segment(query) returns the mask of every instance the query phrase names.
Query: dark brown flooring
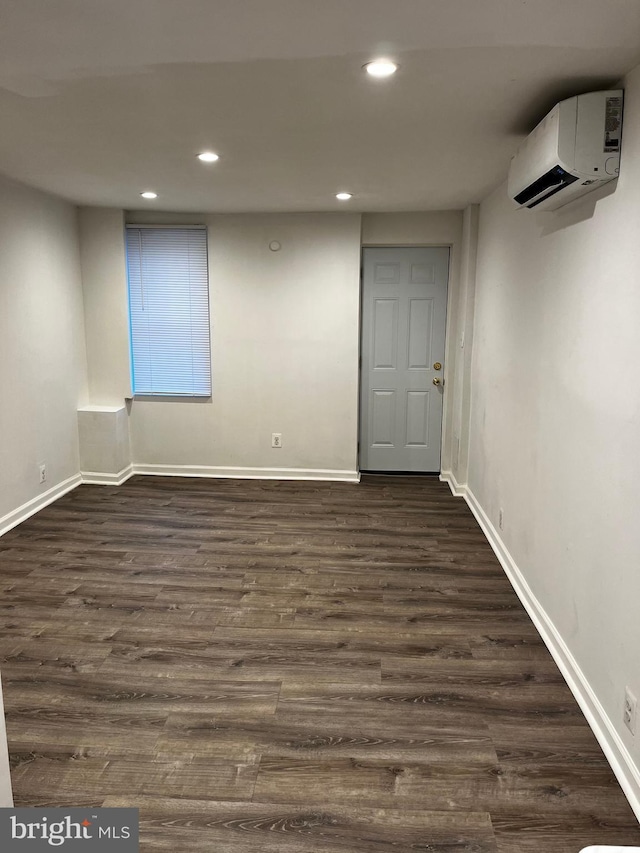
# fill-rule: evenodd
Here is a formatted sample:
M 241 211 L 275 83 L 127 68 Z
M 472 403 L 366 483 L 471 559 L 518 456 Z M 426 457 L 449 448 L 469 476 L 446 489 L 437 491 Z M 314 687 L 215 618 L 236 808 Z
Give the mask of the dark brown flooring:
M 586 722 L 465 504 L 434 478 L 365 477 L 360 485 L 137 477 L 119 488 L 84 485 L 0 539 L 0 654 L 16 805 L 123 805 L 140 807 L 142 850 L 220 853 L 406 853 L 415 852 L 575 853 L 588 844 L 640 844 L 639 827 Z

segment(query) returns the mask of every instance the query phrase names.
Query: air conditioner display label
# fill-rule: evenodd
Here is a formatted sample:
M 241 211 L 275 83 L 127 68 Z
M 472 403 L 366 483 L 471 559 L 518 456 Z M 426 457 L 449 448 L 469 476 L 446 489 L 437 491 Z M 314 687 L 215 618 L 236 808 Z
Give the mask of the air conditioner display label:
M 606 98 L 605 128 L 604 143 L 604 152 L 620 152 L 622 108 L 622 98 L 618 96 Z

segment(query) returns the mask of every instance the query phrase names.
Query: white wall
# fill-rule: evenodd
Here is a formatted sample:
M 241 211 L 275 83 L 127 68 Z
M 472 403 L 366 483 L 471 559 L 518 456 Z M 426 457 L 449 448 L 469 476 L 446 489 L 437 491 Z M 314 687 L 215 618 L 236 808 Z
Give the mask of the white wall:
M 323 215 L 249 215 L 186 217 L 208 224 L 209 237 L 210 291 L 212 335 L 213 391 L 211 401 L 172 400 L 134 400 L 131 412 L 131 432 L 135 465 L 186 466 L 345 472 L 352 475 L 356 472 L 358 383 L 360 215 L 327 214 Z M 271 433 L 282 432 L 282 449 L 271 448 Z M 269 242 L 276 240 L 283 246 L 277 253 L 269 250 Z M 154 219 L 175 222 L 186 218 L 168 215 Z M 141 215 L 132 214 L 131 219 L 141 221 Z
M 103 406 L 120 406 L 130 394 L 129 328 L 126 265 L 123 245 L 125 224 L 123 210 L 82 207 L 79 211 L 82 281 L 84 299 L 89 398 L 91 404 Z
M 370 213 L 362 215 L 362 245 L 367 246 L 444 246 L 449 245 L 458 247 L 462 234 L 462 212 L 455 210 L 406 213 Z
M 210 401 L 136 399 L 131 406 L 132 461 L 137 470 L 171 470 L 175 473 L 222 473 L 216 468 L 277 474 L 280 468 L 304 473 L 339 472 L 352 476 L 357 468 L 357 425 L 359 336 L 359 276 L 361 241 L 367 245 L 451 245 L 452 251 L 448 322 L 455 327 L 463 213 L 456 211 L 409 214 L 366 214 L 361 218 L 358 214 L 232 215 L 177 214 L 131 211 L 126 221 L 151 224 L 204 224 L 208 225 L 214 390 Z M 121 211 L 86 209 L 81 211 L 82 253 L 91 403 L 98 406 L 120 406 L 128 392 L 128 328 Z M 271 432 L 283 433 L 283 448 L 271 449 Z M 267 245 L 277 239 L 283 248 L 274 254 Z M 445 405 L 445 447 L 449 435 Z
M 635 768 L 628 768 L 632 786 L 640 782 L 640 729 L 634 739 L 621 722 L 625 684 L 640 698 L 640 440 L 640 133 L 640 68 L 627 79 L 621 176 L 615 192 L 596 200 L 588 197 L 554 214 L 514 210 L 502 185 L 481 207 L 474 338 L 469 487 L 483 511 L 497 529 L 499 508 L 504 508 L 504 530 L 499 534 L 532 592 L 568 650 L 611 725 L 608 737 L 634 758 Z
M 0 178 L 0 395 L 2 402 L 0 409 L 0 531 L 16 523 L 25 504 L 44 500 L 51 489 L 77 475 L 79 470 L 76 408 L 86 396 L 86 366 L 76 209 L 68 203 Z M 47 470 L 47 482 L 40 486 L 38 467 L 45 462 Z
M 457 302 L 455 331 L 451 331 L 451 344 L 455 352 L 453 392 L 451 398 L 451 464 L 450 471 L 443 470 L 443 474 L 453 480 L 455 485 L 466 484 L 468 476 L 468 457 L 470 421 L 471 389 L 471 369 L 473 346 L 473 329 L 479 217 L 479 205 L 474 204 L 467 207 L 464 212 L 462 233 L 459 294 Z

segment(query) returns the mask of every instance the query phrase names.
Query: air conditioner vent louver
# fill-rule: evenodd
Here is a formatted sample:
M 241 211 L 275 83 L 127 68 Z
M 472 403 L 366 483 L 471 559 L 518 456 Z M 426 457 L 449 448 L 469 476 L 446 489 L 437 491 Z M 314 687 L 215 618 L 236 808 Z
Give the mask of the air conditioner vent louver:
M 515 200 L 518 204 L 532 208 L 539 204 L 568 185 L 578 180 L 576 176 L 571 175 L 560 166 L 556 165 L 517 196 Z

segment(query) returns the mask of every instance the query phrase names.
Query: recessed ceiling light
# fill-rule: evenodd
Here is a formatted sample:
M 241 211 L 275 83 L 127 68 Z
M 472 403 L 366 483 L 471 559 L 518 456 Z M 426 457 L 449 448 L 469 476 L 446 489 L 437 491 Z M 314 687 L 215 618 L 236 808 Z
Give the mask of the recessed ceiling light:
M 150 191 L 145 191 L 139 194 L 146 199 L 153 199 L 158 198 L 157 193 Z
M 363 66 L 369 75 L 379 78 L 382 78 L 390 76 L 395 73 L 398 67 L 396 63 L 386 59 L 380 59 L 369 62 Z
M 204 162 L 210 163 L 219 160 L 219 155 L 213 152 L 207 151 L 198 154 L 198 159 Z
M 348 200 L 352 198 L 353 194 L 348 192 L 340 192 L 336 194 L 336 198 L 339 200 L 344 201 Z

